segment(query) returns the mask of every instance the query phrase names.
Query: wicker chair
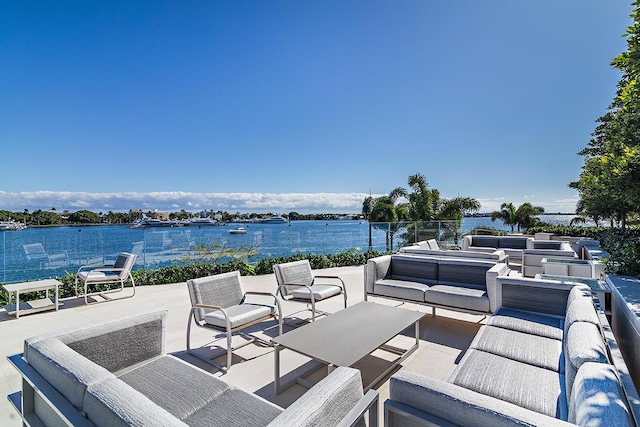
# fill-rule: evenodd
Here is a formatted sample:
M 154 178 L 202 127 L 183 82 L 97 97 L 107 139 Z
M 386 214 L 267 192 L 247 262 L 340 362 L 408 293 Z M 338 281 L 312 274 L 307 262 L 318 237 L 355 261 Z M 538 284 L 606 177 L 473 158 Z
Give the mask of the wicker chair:
M 274 317 L 278 317 L 279 334 L 282 334 L 282 316 L 280 304 L 275 295 L 265 292 L 254 292 L 244 291 L 241 283 L 239 271 L 235 271 L 206 277 L 188 280 L 187 283 L 192 306 L 189 316 L 187 331 L 187 349 L 188 353 L 224 371 L 230 369 L 232 362 L 232 351 L 237 349 L 257 340 L 270 345 L 272 343 L 247 334 L 241 334 L 250 340 L 237 347 L 232 347 L 232 334 L 243 329 Z M 191 327 L 192 323 L 199 327 L 212 329 L 226 333 L 227 343 L 227 356 L 226 367 L 208 359 L 191 350 Z M 259 295 L 273 297 L 274 305 L 250 303 L 245 300 L 248 295 Z
M 313 274 L 308 260 L 297 261 L 273 265 L 273 267 L 278 286 L 278 292 L 284 300 L 303 302 L 312 313 L 312 321 L 315 321 L 317 313 L 326 315 L 327 313 L 316 310 L 316 302 L 322 301 L 335 296 L 343 295 L 345 309 L 347 306 L 347 291 L 343 280 L 339 276 L 316 275 Z M 332 280 L 336 283 L 326 283 L 327 280 Z M 322 283 L 317 279 L 322 279 Z

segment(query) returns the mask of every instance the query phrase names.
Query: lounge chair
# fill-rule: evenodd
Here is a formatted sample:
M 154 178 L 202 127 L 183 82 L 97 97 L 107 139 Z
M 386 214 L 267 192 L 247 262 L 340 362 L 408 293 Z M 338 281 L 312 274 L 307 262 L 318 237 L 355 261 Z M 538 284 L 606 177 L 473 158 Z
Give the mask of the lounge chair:
M 54 267 L 67 265 L 68 259 L 68 255 L 66 251 L 56 254 L 48 254 L 41 243 L 34 243 L 30 244 L 24 244 L 23 249 L 28 262 L 34 261 L 43 263 L 45 267 Z
M 88 304 L 88 296 L 93 295 L 99 295 L 108 300 L 104 295 L 108 293 L 124 291 L 124 285 L 127 280 L 130 280 L 132 285 L 132 294 L 118 299 L 134 297 L 135 293 L 135 282 L 131 272 L 137 256 L 131 253 L 121 252 L 118 256 L 114 264 L 94 264 L 81 266 L 78 270 L 75 277 L 75 288 L 76 296 L 78 296 L 78 286 L 79 282 L 83 282 L 85 304 Z M 98 285 L 113 284 L 120 283 L 120 288 L 113 289 L 105 291 L 96 291 L 92 293 L 88 292 L 88 285 Z
M 243 329 L 274 317 L 278 317 L 279 334 L 282 334 L 282 313 L 279 301 L 276 296 L 267 292 L 252 292 L 243 290 L 239 271 L 235 271 L 216 275 L 188 280 L 187 283 L 192 306 L 189 316 L 187 331 L 187 349 L 188 353 L 226 372 L 232 365 L 232 351 L 258 340 L 268 345 L 272 343 L 247 334 L 242 334 L 248 341 L 237 347 L 232 347 L 232 334 Z M 191 349 L 191 327 L 192 323 L 199 327 L 212 329 L 226 333 L 227 343 L 227 357 L 226 366 L 221 365 L 208 358 L 202 356 Z M 246 300 L 248 295 L 271 296 L 274 301 L 274 305 L 250 303 Z
M 339 276 L 313 275 L 308 259 L 273 265 L 273 267 L 278 286 L 278 292 L 284 300 L 303 302 L 312 313 L 312 321 L 315 321 L 316 313 L 328 315 L 328 313 L 315 310 L 317 302 L 336 296 L 343 295 L 344 299 L 344 307 L 347 308 L 347 291 L 343 280 Z M 316 279 L 333 280 L 337 283 L 321 283 Z

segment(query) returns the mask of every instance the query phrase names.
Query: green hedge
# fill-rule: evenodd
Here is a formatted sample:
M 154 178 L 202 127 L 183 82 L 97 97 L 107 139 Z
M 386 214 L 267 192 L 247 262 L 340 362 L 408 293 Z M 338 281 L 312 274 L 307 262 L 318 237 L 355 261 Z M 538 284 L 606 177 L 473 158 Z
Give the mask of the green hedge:
M 201 277 L 238 270 L 243 275 L 261 275 L 273 273 L 273 264 L 306 259 L 310 261 L 312 269 L 317 269 L 348 266 L 364 265 L 368 259 L 388 253 L 388 252 L 369 251 L 364 253 L 359 253 L 355 250 L 342 253 L 326 255 L 298 254 L 288 257 L 283 257 L 268 259 L 262 259 L 255 267 L 239 260 L 222 263 L 196 263 L 179 266 L 170 266 L 153 270 L 147 269 L 136 270 L 132 273 L 137 286 L 155 285 L 185 282 L 192 278 Z M 57 278 L 64 284 L 59 291 L 59 298 L 66 298 L 75 296 L 74 275 L 68 272 L 65 277 Z M 35 293 L 21 295 L 21 300 L 25 301 L 44 297 L 44 291 Z M 8 294 L 0 287 L 0 305 L 7 304 Z M 94 289 L 103 291 L 119 285 L 100 285 Z

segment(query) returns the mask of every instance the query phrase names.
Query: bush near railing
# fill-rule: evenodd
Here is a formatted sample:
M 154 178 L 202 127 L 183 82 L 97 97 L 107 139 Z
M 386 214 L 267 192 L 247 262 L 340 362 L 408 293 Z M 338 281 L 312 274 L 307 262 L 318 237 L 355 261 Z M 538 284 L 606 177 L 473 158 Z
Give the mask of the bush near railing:
M 240 260 L 218 263 L 197 263 L 165 267 L 153 270 L 149 269 L 136 270 L 132 272 L 136 286 L 156 285 L 185 282 L 190 279 L 239 270 L 242 275 L 260 275 L 273 273 L 273 264 L 305 259 L 309 259 L 312 269 L 317 269 L 348 266 L 363 265 L 371 258 L 389 253 L 390 252 L 369 251 L 362 253 L 353 250 L 342 253 L 325 255 L 303 254 L 296 254 L 292 256 L 267 259 L 262 259 L 255 267 Z M 74 274 L 68 272 L 64 277 L 58 278 L 63 284 L 59 289 L 59 298 L 63 299 L 75 296 Z M 45 292 L 38 292 L 21 294 L 22 301 L 44 298 Z M 0 306 L 8 303 L 8 294 L 0 287 Z M 104 291 L 118 285 L 101 285 L 94 290 Z
M 599 239 L 600 233 L 611 230 L 610 228 L 604 227 L 579 226 L 559 225 L 543 225 L 531 227 L 526 230 L 526 234 L 534 235 L 535 233 L 542 232 L 552 233 L 558 236 L 587 237 L 588 238 Z

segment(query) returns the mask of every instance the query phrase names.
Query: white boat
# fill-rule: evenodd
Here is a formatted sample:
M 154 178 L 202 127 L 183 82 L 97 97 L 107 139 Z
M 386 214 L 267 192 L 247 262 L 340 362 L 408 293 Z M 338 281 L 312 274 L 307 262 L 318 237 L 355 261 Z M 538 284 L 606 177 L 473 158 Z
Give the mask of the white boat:
M 246 234 L 246 232 L 247 232 L 245 228 L 241 226 L 238 227 L 234 229 L 229 230 L 229 233 L 232 234 Z
M 202 217 L 198 218 L 194 218 L 186 222 L 185 221 L 185 225 L 192 226 L 217 226 L 219 225 L 218 221 L 208 217 Z
M 275 217 L 271 217 L 263 219 L 260 222 L 264 224 L 281 224 L 289 222 L 283 217 L 281 216 L 273 216 Z
M 130 226 L 132 228 L 136 228 L 159 227 L 175 227 L 181 225 L 177 222 L 179 221 L 171 220 L 164 221 L 162 220 L 149 218 L 145 216 L 142 218 L 134 221 Z
M 13 220 L 8 220 L 10 221 L 0 221 L 0 231 L 15 231 L 22 230 L 26 228 L 26 226 L 20 222 L 17 222 Z

